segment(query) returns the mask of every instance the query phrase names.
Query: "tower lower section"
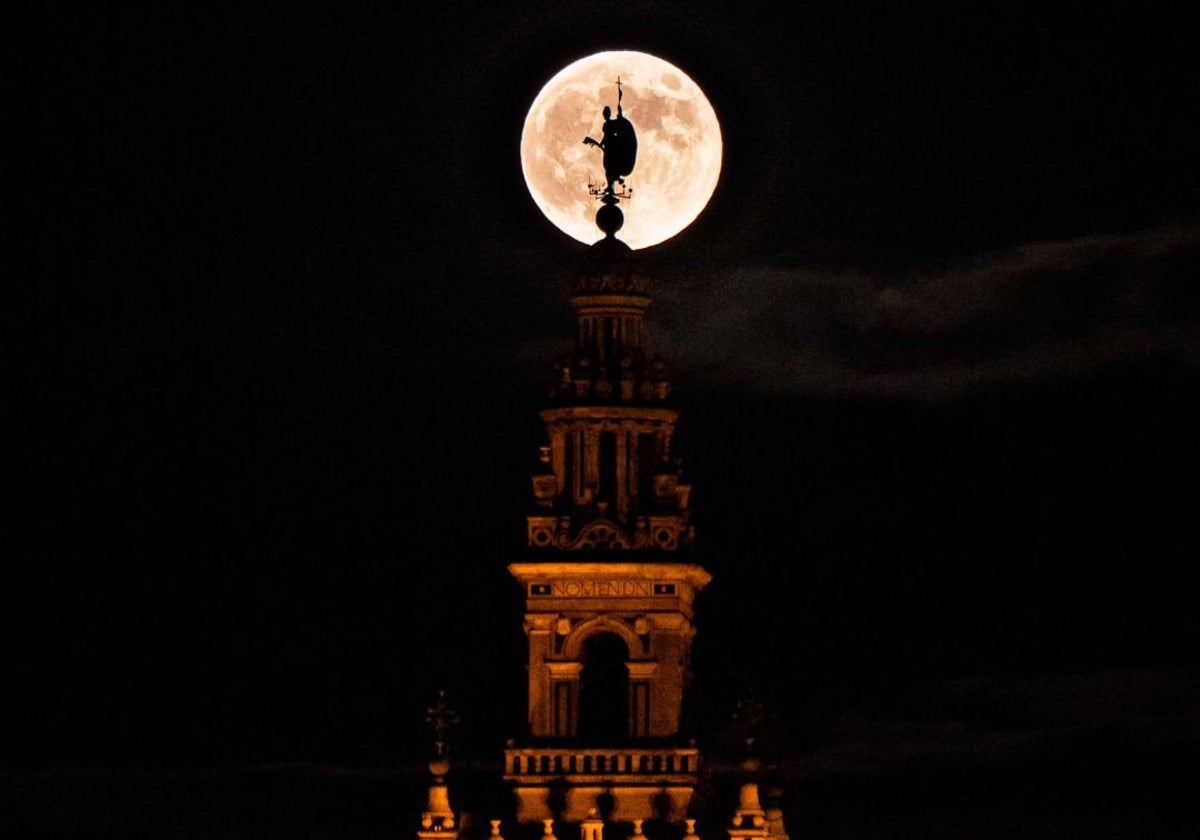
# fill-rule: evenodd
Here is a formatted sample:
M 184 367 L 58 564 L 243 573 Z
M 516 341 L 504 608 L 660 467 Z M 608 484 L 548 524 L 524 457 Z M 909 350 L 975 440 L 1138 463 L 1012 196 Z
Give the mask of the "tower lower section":
M 711 577 L 698 565 L 673 562 L 629 562 L 555 561 L 510 564 L 509 570 L 525 589 L 525 629 L 528 640 L 529 713 L 525 743 L 511 742 L 505 753 L 505 779 L 515 792 L 520 823 L 551 819 L 574 823 L 594 814 L 607 821 L 658 820 L 677 823 L 686 818 L 698 777 L 699 751 L 685 738 L 683 712 L 689 672 L 694 598 Z
M 549 819 L 577 822 L 597 813 L 612 822 L 658 819 L 677 823 L 686 817 L 697 780 L 699 752 L 696 748 L 565 748 L 511 747 L 505 750 L 505 780 L 511 784 L 516 795 L 518 822 L 528 822 Z

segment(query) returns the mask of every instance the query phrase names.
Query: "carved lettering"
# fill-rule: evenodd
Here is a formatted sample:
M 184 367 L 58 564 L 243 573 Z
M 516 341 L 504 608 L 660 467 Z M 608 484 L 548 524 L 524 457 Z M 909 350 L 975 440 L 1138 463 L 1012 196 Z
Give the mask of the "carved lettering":
M 625 277 L 610 275 L 588 276 L 579 278 L 575 284 L 576 290 L 582 292 L 609 292 L 647 294 L 649 286 L 649 282 L 647 278 L 636 275 Z
M 654 585 L 650 581 L 613 579 L 595 579 L 591 580 L 555 580 L 551 582 L 551 594 L 556 597 L 585 598 L 624 597 L 648 597 L 656 595 Z

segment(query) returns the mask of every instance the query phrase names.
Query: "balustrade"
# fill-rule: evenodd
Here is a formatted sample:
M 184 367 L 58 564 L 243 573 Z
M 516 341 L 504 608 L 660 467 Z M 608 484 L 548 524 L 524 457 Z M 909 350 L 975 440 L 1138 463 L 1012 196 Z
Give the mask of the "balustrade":
M 579 775 L 632 776 L 693 775 L 698 769 L 698 751 L 694 749 L 629 749 L 605 750 L 601 749 L 526 748 L 509 750 L 509 776 L 575 776 Z

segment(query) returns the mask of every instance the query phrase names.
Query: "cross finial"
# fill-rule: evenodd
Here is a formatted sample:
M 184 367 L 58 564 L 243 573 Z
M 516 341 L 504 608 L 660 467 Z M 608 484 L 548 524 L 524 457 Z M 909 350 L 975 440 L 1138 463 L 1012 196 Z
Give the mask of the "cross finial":
M 434 732 L 434 744 L 437 757 L 444 758 L 446 750 L 446 736 L 450 729 L 460 721 L 456 712 L 450 707 L 445 698 L 446 693 L 445 689 L 438 689 L 436 702 L 426 709 L 426 722 Z
M 752 687 L 748 687 L 742 698 L 738 700 L 732 716 L 735 728 L 742 737 L 748 753 L 752 752 L 765 714 L 764 706 L 757 697 Z

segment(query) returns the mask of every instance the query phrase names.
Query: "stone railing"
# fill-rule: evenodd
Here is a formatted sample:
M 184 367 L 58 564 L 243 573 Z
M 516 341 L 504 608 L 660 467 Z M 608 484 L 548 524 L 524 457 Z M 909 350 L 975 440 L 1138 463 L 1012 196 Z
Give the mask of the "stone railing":
M 505 778 L 532 781 L 539 778 L 590 777 L 607 779 L 624 778 L 693 780 L 698 771 L 699 751 L 695 748 L 648 748 L 628 747 L 611 749 L 593 748 L 510 748 L 505 751 Z

